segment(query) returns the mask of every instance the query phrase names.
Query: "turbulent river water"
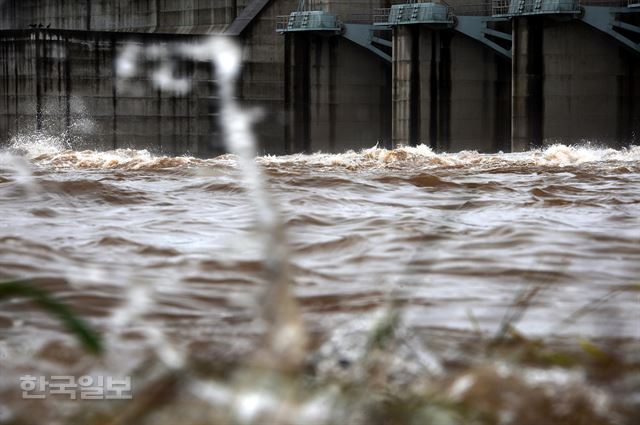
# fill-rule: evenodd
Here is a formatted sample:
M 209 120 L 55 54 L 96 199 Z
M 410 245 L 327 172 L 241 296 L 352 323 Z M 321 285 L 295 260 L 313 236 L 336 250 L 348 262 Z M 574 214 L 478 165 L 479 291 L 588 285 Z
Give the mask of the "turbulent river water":
M 518 154 L 437 154 L 424 146 L 388 150 L 377 148 L 356 152 L 257 158 L 286 227 L 290 250 L 292 286 L 309 328 L 322 333 L 362 321 L 392 297 L 402 302 L 405 325 L 416 332 L 445 339 L 480 329 L 493 333 L 518 294 L 534 285 L 541 289 L 517 327 L 524 335 L 605 338 L 629 342 L 637 348 L 640 340 L 640 147 L 623 150 L 555 145 L 542 150 Z M 210 159 L 156 156 L 146 151 L 124 150 L 105 152 L 68 150 L 54 139 L 25 137 L 0 154 L 0 278 L 27 278 L 69 303 L 105 333 L 115 311 L 130 300 L 131 288 L 147 288 L 146 308 L 140 322 L 107 337 L 118 341 L 111 362 L 132 367 L 147 349 L 135 327 L 157 327 L 179 349 L 229 357 L 249 348 L 258 328 L 253 325 L 263 269 L 261 254 L 254 235 L 253 205 L 240 181 L 236 161 L 231 155 Z M 55 319 L 17 298 L 0 309 L 0 367 L 4 376 L 87 369 L 69 337 Z M 15 391 L 15 382 L 3 380 L 1 392 Z

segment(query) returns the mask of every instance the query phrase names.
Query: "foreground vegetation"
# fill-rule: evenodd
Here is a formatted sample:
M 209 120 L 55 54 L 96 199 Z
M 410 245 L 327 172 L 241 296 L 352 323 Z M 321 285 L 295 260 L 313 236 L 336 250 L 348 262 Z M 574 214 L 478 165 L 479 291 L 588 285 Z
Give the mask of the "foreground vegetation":
M 272 316 L 264 342 L 246 359 L 206 361 L 188 355 L 179 366 L 168 365 L 159 358 L 150 359 L 134 376 L 135 388 L 133 399 L 114 402 L 81 402 L 80 408 L 68 414 L 59 412 L 64 422 L 76 424 L 187 424 L 425 424 L 442 425 L 465 424 L 572 425 L 631 424 L 639 421 L 640 365 L 588 340 L 580 340 L 561 348 L 547 341 L 528 339 L 517 331 L 517 324 L 536 294 L 535 290 L 521 293 L 494 336 L 478 331 L 469 340 L 468 346 L 455 359 L 427 350 L 402 324 L 401 306 L 391 304 L 378 316 L 365 336 L 363 349 L 347 360 L 335 348 L 347 340 L 310 341 L 304 332 L 295 303 L 281 309 L 287 314 Z M 100 355 L 103 351 L 100 336 L 69 308 L 27 282 L 0 283 L 0 298 L 27 297 L 59 317 L 88 352 Z M 14 417 L 13 424 L 39 423 L 37 418 L 22 416 Z

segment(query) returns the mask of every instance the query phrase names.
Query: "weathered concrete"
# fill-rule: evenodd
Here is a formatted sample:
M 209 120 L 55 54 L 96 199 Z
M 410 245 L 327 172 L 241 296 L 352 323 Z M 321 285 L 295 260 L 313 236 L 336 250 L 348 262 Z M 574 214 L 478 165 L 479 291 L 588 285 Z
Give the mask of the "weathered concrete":
M 117 85 L 112 71 L 115 52 L 130 38 L 148 44 L 182 42 L 198 39 L 190 35 L 163 35 L 142 33 L 148 31 L 196 32 L 201 26 L 193 26 L 195 21 L 173 20 L 186 25 L 179 27 L 156 26 L 154 17 L 130 31 L 130 22 L 123 11 L 115 14 L 109 29 L 119 32 L 38 30 L 0 31 L 0 46 L 11 54 L 3 55 L 3 83 L 0 95 L 6 106 L 0 110 L 0 137 L 4 142 L 13 134 L 33 131 L 39 128 L 59 133 L 63 128 L 70 137 L 82 130 L 87 145 L 105 148 L 124 145 L 172 152 L 208 155 L 219 151 L 215 136 L 215 88 L 209 83 L 210 73 L 197 76 L 201 81 L 189 98 L 173 98 L 152 89 L 150 81 L 140 81 L 134 91 L 113 94 L 112 89 Z M 263 152 L 284 152 L 285 127 L 284 100 L 284 39 L 275 32 L 275 16 L 290 12 L 295 6 L 295 0 L 271 2 L 242 33 L 246 61 L 238 95 L 247 106 L 258 106 L 267 114 L 257 127 Z M 68 2 L 52 12 L 53 1 L 32 2 L 28 0 L 24 3 L 14 2 L 3 7 L 24 12 L 25 5 L 32 3 L 35 18 L 23 18 L 35 21 L 47 9 L 56 25 L 84 28 L 87 22 L 82 20 L 86 12 L 76 0 L 77 11 Z M 163 0 L 134 2 L 140 17 L 147 8 L 159 7 L 165 12 L 178 3 Z M 40 71 L 44 65 L 35 67 L 35 63 L 56 63 L 56 74 Z M 64 85 L 64 74 L 71 69 L 79 83 Z M 45 96 L 38 101 L 38 89 L 42 78 L 48 81 Z M 87 117 L 93 121 L 92 132 L 76 123 L 87 122 Z M 48 99 L 56 97 L 58 103 L 69 107 L 50 107 Z M 250 0 L 239 0 L 234 2 L 240 11 Z M 21 27 L 20 18 L 7 18 L 15 27 Z M 198 9 L 198 19 L 206 18 L 206 9 Z M 211 2 L 200 1 L 199 5 L 212 7 Z M 96 81 L 97 92 L 87 81 Z M 227 7 L 217 2 L 216 10 Z M 114 8 L 120 3 L 112 1 L 108 3 Z M 64 42 L 50 39 L 62 36 Z M 13 47 L 17 43 L 25 46 L 19 49 Z M 45 112 L 37 112 L 38 104 Z M 106 50 L 111 44 L 115 45 L 111 51 Z M 219 27 L 224 29 L 230 21 Z M 41 52 L 37 59 L 35 51 Z M 41 49 L 34 48 L 36 42 Z
M 380 0 L 315 0 L 314 4 L 318 10 L 323 10 L 329 13 L 340 17 L 341 19 L 346 20 L 351 16 L 360 16 L 370 14 L 377 8 L 388 7 L 393 3 L 402 3 L 398 1 Z
M 512 140 L 511 147 L 512 151 L 524 151 L 532 147 L 537 147 L 542 145 L 543 138 L 542 133 L 543 119 L 543 83 L 544 73 L 543 46 L 544 42 L 543 31 L 544 17 L 524 17 L 513 19 L 513 32 L 512 91 Z
M 245 8 L 241 10 L 230 25 L 225 29 L 224 34 L 232 36 L 239 36 L 254 22 L 256 18 L 270 2 L 270 0 L 254 0 L 249 2 Z
M 250 0 L 65 0 L 5 0 L 0 6 L 0 29 L 24 29 L 33 24 L 50 25 L 52 29 L 82 30 L 204 34 L 222 32 L 234 19 Z
M 285 66 L 286 57 L 285 52 L 285 37 L 275 32 L 277 16 L 287 15 L 297 7 L 297 0 L 279 0 L 270 2 L 257 16 L 241 35 L 241 39 L 244 52 L 244 61 L 242 77 L 239 87 L 239 96 L 245 106 L 260 108 L 264 115 L 263 119 L 258 122 L 255 128 L 261 145 L 261 153 L 281 154 L 287 151 L 285 142 L 287 123 L 287 110 L 285 104 L 285 89 L 286 85 Z
M 394 28 L 393 89 L 393 141 L 395 145 L 425 143 L 438 150 L 453 151 L 472 149 L 483 151 L 495 151 L 507 148 L 510 135 L 509 127 L 510 113 L 510 63 L 478 42 L 448 29 L 432 29 L 425 26 L 405 25 Z
M 289 114 L 287 145 L 289 151 L 319 151 L 331 152 L 370 147 L 377 142 L 382 146 L 390 146 L 391 120 L 391 66 L 377 56 L 341 37 L 305 33 L 299 34 L 288 33 L 286 37 L 287 66 L 285 79 L 287 83 L 287 107 Z
M 567 143 L 573 143 L 585 140 L 616 147 L 638 141 L 634 138 L 640 131 L 640 59 L 637 54 L 623 47 L 606 35 L 578 22 L 562 24 L 552 21 L 544 30 L 544 98 L 543 138 L 549 141 L 557 139 Z
M 108 149 L 127 147 L 145 148 L 171 154 L 189 153 L 207 156 L 220 151 L 215 97 L 217 88 L 211 81 L 210 64 L 183 63 L 176 72 L 193 78 L 195 89 L 187 96 L 171 96 L 154 89 L 148 76 L 143 73 L 125 84 L 118 86 L 114 61 L 118 51 L 127 43 L 146 44 L 176 41 L 176 36 L 154 36 L 138 35 L 134 42 L 129 34 L 100 32 L 45 30 L 0 31 L 0 97 L 3 103 L 0 109 L 0 134 L 6 140 L 12 135 L 37 131 L 57 135 L 63 134 L 79 148 Z M 148 63 L 143 68 L 154 66 Z M 186 39 L 179 36 L 180 42 Z
M 634 52 L 618 44 L 613 38 L 578 21 L 563 21 L 539 17 L 514 19 L 514 42 L 515 50 L 513 70 L 514 79 L 513 104 L 513 151 L 521 151 L 546 143 L 561 142 L 567 144 L 587 141 L 608 146 L 617 147 L 637 142 L 636 136 L 640 130 L 640 57 Z
M 418 26 L 402 26 L 395 29 L 393 39 L 393 62 L 392 73 L 393 83 L 392 106 L 392 140 L 394 145 L 407 144 L 417 144 L 420 140 L 420 126 L 421 122 L 420 105 L 420 87 L 419 44 L 420 30 Z
M 377 143 L 384 146 L 391 146 L 391 66 L 375 54 L 336 34 L 299 32 L 285 34 L 285 98 L 287 113 L 286 147 L 288 152 L 307 151 L 326 151 L 331 152 L 370 147 Z M 317 1 L 314 6 L 345 19 L 364 12 L 370 14 L 374 8 L 388 5 L 387 1 L 370 0 L 366 1 Z

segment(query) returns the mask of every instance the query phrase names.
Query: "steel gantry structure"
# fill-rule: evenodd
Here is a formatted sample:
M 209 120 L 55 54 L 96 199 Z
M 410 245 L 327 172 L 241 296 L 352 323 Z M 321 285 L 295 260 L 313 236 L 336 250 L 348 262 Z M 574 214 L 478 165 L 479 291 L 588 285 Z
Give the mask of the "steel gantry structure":
M 277 31 L 281 33 L 309 31 L 342 36 L 368 49 L 386 61 L 391 61 L 391 56 L 387 51 L 391 46 L 391 41 L 379 34 L 383 31 L 402 25 L 424 25 L 436 29 L 448 29 L 461 33 L 478 41 L 502 56 L 511 59 L 512 55 L 512 34 L 498 24 L 523 16 L 543 15 L 580 21 L 611 36 L 620 43 L 640 54 L 640 27 L 625 17 L 640 13 L 640 0 L 488 0 L 483 3 L 449 5 L 443 0 L 432 2 L 409 1 L 404 4 L 398 4 L 386 9 L 377 9 L 370 14 L 369 22 L 357 22 L 350 16 L 344 20 L 323 10 L 313 0 L 300 0 L 297 10 L 288 15 L 277 17 Z

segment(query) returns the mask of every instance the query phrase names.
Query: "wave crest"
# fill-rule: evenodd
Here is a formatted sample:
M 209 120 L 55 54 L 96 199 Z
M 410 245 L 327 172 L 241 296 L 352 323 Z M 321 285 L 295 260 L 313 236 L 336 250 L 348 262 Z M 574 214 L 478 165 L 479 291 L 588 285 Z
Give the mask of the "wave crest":
M 357 151 L 352 150 L 338 154 L 321 153 L 280 156 L 267 155 L 256 159 L 260 164 L 269 167 L 295 167 L 336 168 L 348 170 L 360 170 L 384 168 L 403 168 L 407 166 L 422 167 L 471 167 L 490 168 L 520 166 L 524 167 L 547 166 L 561 167 L 603 162 L 640 162 L 640 146 L 634 146 L 620 150 L 595 147 L 588 144 L 575 146 L 571 145 L 555 144 L 545 148 L 521 153 L 482 154 L 475 151 L 465 151 L 457 153 L 437 153 L 423 143 L 417 146 L 404 146 L 393 149 L 374 147 Z M 155 155 L 147 150 L 121 149 L 101 152 L 92 150 L 77 151 L 72 149 L 63 137 L 41 134 L 16 136 L 9 142 L 8 151 L 20 155 L 39 165 L 61 168 L 149 170 L 187 167 L 210 164 L 221 161 L 231 165 L 235 164 L 235 158 L 231 155 L 224 155 L 212 160 L 205 160 L 187 156 L 169 156 Z
M 15 136 L 9 141 L 8 150 L 12 153 L 24 156 L 29 159 L 34 160 L 40 157 L 45 156 L 54 155 L 72 149 L 63 137 L 42 133 L 34 134 L 19 134 Z
M 138 170 L 148 170 L 184 167 L 201 162 L 202 161 L 191 157 L 180 157 L 156 156 L 145 150 L 121 149 L 116 150 L 103 152 L 93 151 L 67 151 L 49 156 L 39 158 L 39 162 L 56 167 L 67 167 L 87 169 L 115 169 Z
M 57 168 L 103 169 L 150 170 L 183 167 L 195 164 L 203 161 L 192 157 L 184 156 L 176 157 L 155 155 L 147 150 L 121 149 L 106 151 L 85 150 L 81 151 L 73 150 L 64 137 L 38 133 L 40 134 L 22 135 L 15 136 L 9 141 L 8 149 L 10 153 L 22 156 L 39 165 Z
M 523 167 L 548 166 L 560 167 L 602 162 L 640 162 L 640 146 L 635 146 L 619 150 L 582 145 L 577 146 L 557 144 L 544 148 L 521 153 L 509 153 L 485 154 L 474 151 L 464 151 L 457 153 L 437 153 L 427 146 L 422 144 L 414 147 L 400 147 L 396 149 L 388 149 L 375 147 L 358 151 L 350 151 L 340 154 L 327 154 L 319 153 L 308 155 L 301 154 L 286 156 L 267 156 L 260 159 L 266 165 L 302 165 L 318 167 L 338 167 L 350 170 L 381 168 L 398 168 L 410 165 L 422 167 L 474 167 L 489 168 L 518 166 Z

